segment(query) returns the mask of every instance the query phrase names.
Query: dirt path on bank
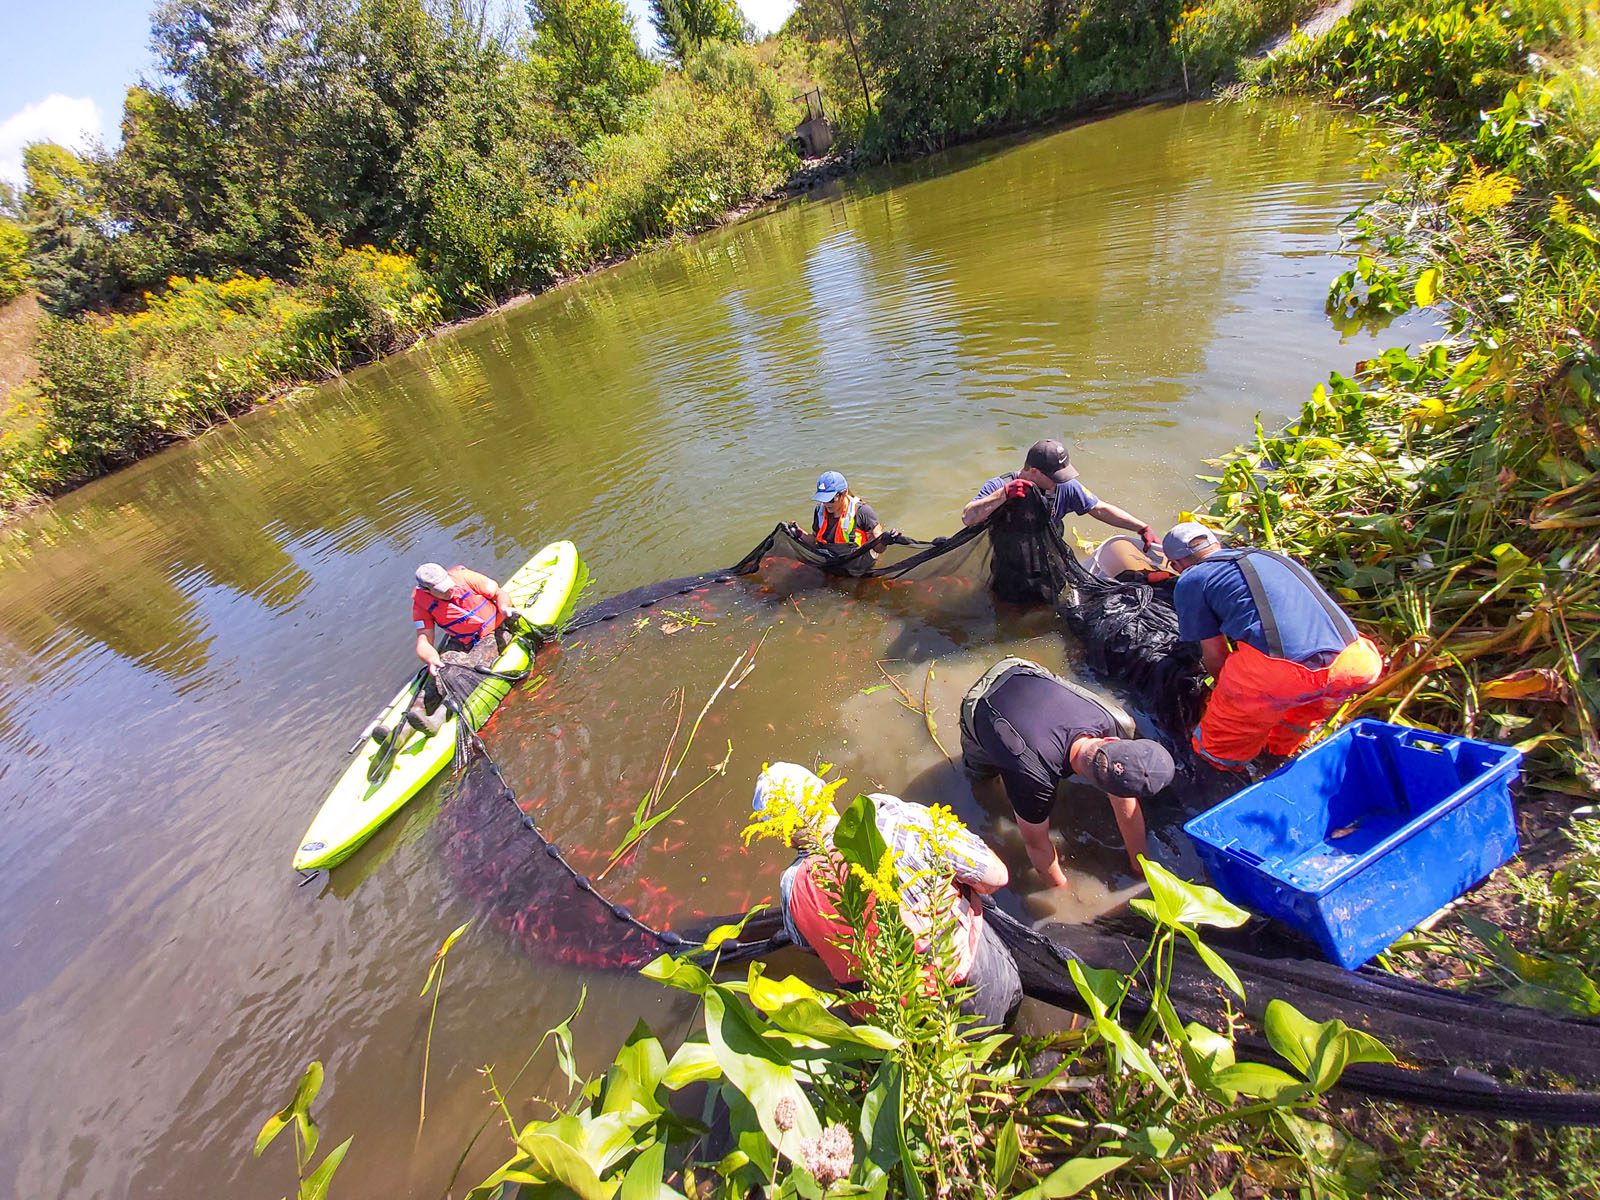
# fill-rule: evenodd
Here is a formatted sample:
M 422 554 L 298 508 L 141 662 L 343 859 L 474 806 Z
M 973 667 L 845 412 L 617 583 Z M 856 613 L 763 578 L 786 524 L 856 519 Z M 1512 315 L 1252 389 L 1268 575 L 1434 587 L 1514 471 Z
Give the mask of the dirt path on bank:
M 1352 12 L 1354 0 L 1336 0 L 1320 9 L 1303 23 L 1279 34 L 1265 42 L 1257 52 L 1257 57 L 1265 57 L 1277 52 L 1300 32 L 1312 37 L 1318 37 L 1325 33 L 1340 19 Z

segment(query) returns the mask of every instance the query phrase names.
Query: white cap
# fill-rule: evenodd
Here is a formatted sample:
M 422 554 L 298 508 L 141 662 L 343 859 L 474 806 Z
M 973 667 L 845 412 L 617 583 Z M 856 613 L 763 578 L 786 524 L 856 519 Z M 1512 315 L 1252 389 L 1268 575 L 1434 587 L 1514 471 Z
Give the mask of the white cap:
M 758 777 L 751 803 L 752 811 L 761 812 L 777 794 L 788 793 L 800 796 L 808 796 L 820 793 L 825 785 L 815 773 L 799 765 L 787 762 L 777 762 L 766 767 Z
M 430 591 L 446 591 L 455 585 L 446 568 L 437 563 L 428 562 L 417 566 L 415 573 L 417 587 Z

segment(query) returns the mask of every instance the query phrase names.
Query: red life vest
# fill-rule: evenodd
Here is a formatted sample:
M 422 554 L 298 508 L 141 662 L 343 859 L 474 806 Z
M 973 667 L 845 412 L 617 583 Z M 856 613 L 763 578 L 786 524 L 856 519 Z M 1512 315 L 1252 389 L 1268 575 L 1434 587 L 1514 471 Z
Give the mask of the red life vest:
M 860 501 L 859 497 L 849 496 L 845 513 L 837 517 L 827 511 L 825 505 L 817 504 L 814 515 L 813 530 L 819 543 L 837 545 L 864 545 L 868 540 L 866 532 L 856 526 L 856 516 Z
M 499 625 L 500 613 L 493 600 L 463 583 L 456 583 L 445 598 L 440 598 L 421 588 L 414 589 L 414 604 L 418 604 L 436 626 L 469 648 L 473 647 L 485 634 L 493 631 Z M 449 569 L 452 579 L 466 567 L 458 565 Z

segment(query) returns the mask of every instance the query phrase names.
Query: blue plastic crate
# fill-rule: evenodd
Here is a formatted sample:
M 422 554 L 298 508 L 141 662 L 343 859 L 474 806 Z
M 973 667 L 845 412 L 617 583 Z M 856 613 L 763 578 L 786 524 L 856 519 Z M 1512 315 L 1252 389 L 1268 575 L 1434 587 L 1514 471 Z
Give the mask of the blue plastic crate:
M 1513 748 L 1473 739 L 1445 736 L 1372 720 L 1360 720 L 1185 825 L 1217 889 L 1235 903 L 1285 923 L 1316 941 L 1329 959 L 1350 970 L 1364 963 L 1422 920 L 1481 881 L 1519 850 L 1510 791 L 1522 754 Z

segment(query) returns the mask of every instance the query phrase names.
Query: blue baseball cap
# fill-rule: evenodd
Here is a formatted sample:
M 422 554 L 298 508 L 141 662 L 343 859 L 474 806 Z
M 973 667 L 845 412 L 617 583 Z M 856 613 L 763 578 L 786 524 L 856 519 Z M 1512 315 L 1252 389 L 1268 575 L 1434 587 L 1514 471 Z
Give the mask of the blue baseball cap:
M 847 490 L 848 486 L 846 479 L 842 474 L 836 471 L 826 471 L 818 477 L 814 501 L 818 503 L 824 503 L 830 501 L 839 493 Z

